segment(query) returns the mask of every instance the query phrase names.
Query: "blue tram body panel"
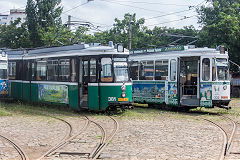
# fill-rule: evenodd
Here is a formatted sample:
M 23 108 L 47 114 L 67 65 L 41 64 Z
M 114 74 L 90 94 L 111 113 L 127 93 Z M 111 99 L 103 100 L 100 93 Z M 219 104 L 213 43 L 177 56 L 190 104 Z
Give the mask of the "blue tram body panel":
M 145 102 L 150 103 L 154 103 L 161 104 L 165 102 L 165 82 L 163 81 L 134 81 L 133 84 L 133 96 L 134 102 L 138 102 L 141 103 Z
M 177 86 L 177 82 L 168 82 L 168 104 L 174 106 L 178 106 L 178 97 Z

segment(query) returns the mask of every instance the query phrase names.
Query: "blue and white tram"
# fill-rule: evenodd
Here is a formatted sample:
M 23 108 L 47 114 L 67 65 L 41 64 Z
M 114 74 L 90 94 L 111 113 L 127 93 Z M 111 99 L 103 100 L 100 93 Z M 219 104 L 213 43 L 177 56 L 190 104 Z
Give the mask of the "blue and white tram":
M 135 103 L 164 104 L 174 107 L 194 108 L 199 106 L 202 107 L 211 108 L 215 106 L 227 108 L 230 101 L 230 86 L 229 75 L 228 54 L 223 46 L 216 49 L 204 48 L 195 48 L 192 46 L 178 46 L 176 47 L 157 48 L 153 49 L 139 50 L 132 51 L 129 58 L 130 72 L 130 76 L 133 81 L 133 100 Z

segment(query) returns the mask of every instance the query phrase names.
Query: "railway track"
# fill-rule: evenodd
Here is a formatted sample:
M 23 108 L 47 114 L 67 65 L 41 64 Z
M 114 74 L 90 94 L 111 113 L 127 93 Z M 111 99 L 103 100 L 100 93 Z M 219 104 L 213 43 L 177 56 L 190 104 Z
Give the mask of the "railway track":
M 68 130 L 66 134 L 62 140 L 61 142 L 60 142 L 52 148 L 45 153 L 39 158 L 37 159 L 40 160 L 47 156 L 51 153 L 56 149 L 59 147 L 72 136 L 72 134 L 73 128 L 71 124 L 65 120 L 61 118 L 48 115 L 45 115 L 63 122 L 64 123 L 68 126 Z
M 233 138 L 236 131 L 236 126 L 237 126 L 235 121 L 228 117 L 224 116 L 220 116 L 221 118 L 226 119 L 230 121 L 232 125 L 232 129 L 230 134 L 227 133 L 229 132 L 220 125 L 213 121 L 205 118 L 199 117 L 201 119 L 210 123 L 216 127 L 222 132 L 223 136 L 223 142 L 221 151 L 219 155 L 218 160 L 223 160 L 225 159 L 228 154 L 229 156 L 230 151 Z
M 18 143 L 16 143 L 12 140 L 8 138 L 7 137 L 0 134 L 0 138 L 4 139 L 5 140 L 11 144 L 16 150 L 19 154 L 22 160 L 29 160 L 28 156 L 27 155 L 19 145 L 16 144 Z
M 57 153 L 57 150 L 61 149 L 75 139 L 79 137 L 82 133 L 86 131 L 90 125 L 90 123 L 94 124 L 96 126 L 100 129 L 101 133 L 101 138 L 99 144 L 95 147 L 91 153 L 69 152 L 63 151 L 65 152 L 58 152 L 59 154 L 72 155 L 88 155 L 86 156 L 90 159 L 97 159 L 100 155 L 104 149 L 112 139 L 116 133 L 119 127 L 119 125 L 117 121 L 112 117 L 108 117 L 114 122 L 114 128 L 110 135 L 107 136 L 107 133 L 104 127 L 99 123 L 94 120 L 89 118 L 90 117 L 85 116 L 84 119 L 85 119 L 85 123 L 84 125 L 76 134 L 72 135 L 69 133 L 67 137 L 62 141 L 53 147 L 44 154 L 39 158 L 37 159 L 39 160 L 43 159 L 45 157 L 49 157 Z M 69 122 L 68 124 L 71 126 L 71 125 Z M 58 119 L 61 120 L 63 119 Z
M 90 158 L 95 159 L 97 159 L 100 155 L 104 149 L 109 143 L 115 135 L 117 132 L 119 128 L 119 124 L 118 124 L 117 120 L 112 117 L 110 117 L 114 123 L 114 128 L 113 130 L 107 138 L 106 136 L 106 132 L 104 129 L 105 134 L 104 132 L 104 138 L 100 143 L 98 146 L 91 155 Z M 94 121 L 93 123 L 95 123 Z

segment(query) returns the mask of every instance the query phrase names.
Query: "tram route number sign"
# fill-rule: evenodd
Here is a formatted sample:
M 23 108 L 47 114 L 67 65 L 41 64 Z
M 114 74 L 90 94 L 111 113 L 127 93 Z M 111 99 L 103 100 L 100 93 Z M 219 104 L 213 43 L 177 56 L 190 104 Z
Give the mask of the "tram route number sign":
M 117 100 L 117 98 L 115 97 L 108 97 L 108 101 L 111 102 L 116 102 Z M 118 98 L 119 103 L 121 101 L 128 101 L 130 99 L 126 98 Z
M 128 98 L 118 98 L 118 101 L 128 101 Z

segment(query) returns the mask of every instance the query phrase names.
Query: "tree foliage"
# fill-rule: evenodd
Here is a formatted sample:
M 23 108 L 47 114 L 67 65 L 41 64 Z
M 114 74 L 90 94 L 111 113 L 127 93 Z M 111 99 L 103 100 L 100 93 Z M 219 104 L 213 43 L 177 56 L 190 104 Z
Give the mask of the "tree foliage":
M 230 55 L 230 59 L 231 59 L 240 64 L 239 52 L 240 50 L 240 4 L 239 0 L 207 0 L 210 4 L 210 6 L 203 6 L 198 10 L 199 16 L 199 21 L 203 26 L 203 27 L 199 34 L 200 38 L 199 45 L 204 46 L 215 47 L 222 44 L 229 48 Z
M 39 31 L 40 33 L 41 39 L 43 42 L 45 47 L 46 46 L 55 46 L 64 45 L 68 45 L 72 44 L 72 41 L 74 37 L 74 35 L 69 28 L 66 27 L 61 25 L 59 25 L 55 27 L 51 27 L 45 28 L 48 30 L 46 31 L 43 29 L 42 29 Z
M 132 17 L 132 49 L 146 48 L 157 47 L 165 46 L 178 39 L 180 38 L 175 37 L 170 37 L 169 35 L 175 34 L 176 35 L 183 35 L 195 37 L 198 34 L 195 28 L 192 26 L 185 27 L 181 29 L 170 28 L 164 27 L 155 27 L 152 29 L 147 28 L 144 23 L 146 23 L 145 22 L 144 18 L 137 19 L 135 14 L 133 14 Z M 115 43 L 121 43 L 125 46 L 124 47 L 128 48 L 129 42 L 129 28 L 130 14 L 128 13 L 124 15 L 124 19 L 120 20 L 116 18 L 112 29 L 100 33 L 96 33 L 94 36 L 94 40 L 101 43 L 105 44 L 109 41 L 113 41 Z M 189 38 L 185 38 L 180 41 L 177 44 L 181 45 L 186 44 L 193 41 L 195 39 Z
M 10 23 L 10 25 L 4 25 L 0 26 L 0 47 L 4 47 L 16 49 L 14 48 L 27 48 L 30 42 L 30 37 L 29 32 L 27 29 L 26 23 L 24 23 L 20 26 L 17 25 L 20 25 L 21 20 L 20 18 L 16 20 L 15 21 Z
M 43 31 L 47 32 L 46 33 L 46 34 L 52 31 L 52 28 L 58 28 L 59 25 L 61 25 L 61 19 L 62 7 L 60 6 L 61 0 L 29 0 L 27 1 L 26 12 L 27 15 L 26 20 L 27 26 L 30 34 L 31 42 L 32 42 L 29 47 L 37 47 L 42 46 L 45 44 L 44 40 L 47 36 L 41 37 Z M 49 38 L 48 41 L 50 40 Z M 50 42 L 53 43 L 55 42 Z

